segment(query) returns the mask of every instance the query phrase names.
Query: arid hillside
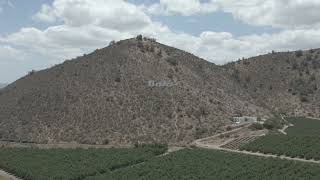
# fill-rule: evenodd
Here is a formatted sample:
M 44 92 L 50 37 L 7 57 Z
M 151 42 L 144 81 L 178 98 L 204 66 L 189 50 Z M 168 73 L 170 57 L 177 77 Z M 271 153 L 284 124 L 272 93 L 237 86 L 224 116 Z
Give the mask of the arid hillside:
M 256 100 L 257 105 L 270 109 L 270 111 L 278 114 L 282 113 L 293 116 L 309 116 L 320 117 L 320 48 L 307 51 L 285 52 L 278 53 L 274 52 L 269 54 L 242 60 L 237 62 L 230 63 L 224 66 L 223 66 L 235 80 L 239 83 L 243 90 L 251 94 L 252 98 Z
M 131 144 L 139 142 L 155 142 L 179 144 L 189 143 L 196 139 L 214 134 L 223 130 L 230 124 L 230 117 L 244 115 L 257 117 L 263 119 L 280 113 L 290 115 L 320 117 L 320 50 L 299 51 L 295 52 L 272 53 L 235 62 L 220 66 L 215 65 L 186 52 L 160 44 L 151 39 L 139 37 L 114 43 L 105 48 L 97 50 L 90 54 L 70 60 L 51 68 L 37 72 L 32 71 L 26 76 L 9 85 L 0 91 L 0 139 L 6 140 L 43 143 L 74 142 L 86 144 L 109 144 L 116 145 Z
M 78 58 L 66 61 L 64 63 L 51 68 L 37 72 L 33 71 L 0 91 L 0 138 L 6 140 L 43 143 L 66 142 L 75 142 L 89 144 L 123 144 L 143 142 L 188 143 L 198 138 L 214 134 L 224 129 L 226 124 L 230 124 L 230 116 L 243 115 L 257 116 L 262 118 L 270 116 L 271 112 L 264 107 L 255 106 L 256 102 L 234 77 L 230 75 L 232 68 L 226 68 L 210 63 L 191 54 L 177 49 L 160 44 L 151 39 L 142 39 L 141 37 L 113 43 L 109 46 Z

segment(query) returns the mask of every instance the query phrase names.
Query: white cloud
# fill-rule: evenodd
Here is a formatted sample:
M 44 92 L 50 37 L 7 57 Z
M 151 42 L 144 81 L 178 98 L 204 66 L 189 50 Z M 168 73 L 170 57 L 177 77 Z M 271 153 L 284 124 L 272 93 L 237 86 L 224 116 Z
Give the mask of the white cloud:
M 93 50 L 96 48 L 104 46 L 108 44 L 111 40 L 115 39 L 117 40 L 126 38 L 131 37 L 131 35 L 108 29 L 103 28 L 96 26 L 83 26 L 78 28 L 65 25 L 59 25 L 50 27 L 43 31 L 35 28 L 22 28 L 19 32 L 11 34 L 4 38 L 0 38 L 0 42 L 13 45 L 24 49 L 24 51 L 34 54 L 36 54 L 53 59 L 61 60 L 75 57 Z
M 320 25 L 320 0 L 211 0 L 207 2 L 202 2 L 199 0 L 160 0 L 160 2 L 147 6 L 140 6 L 146 12 L 153 15 L 177 15 L 189 16 L 197 14 L 210 13 L 217 11 L 221 11 L 231 13 L 233 17 L 251 25 L 264 26 L 268 26 L 284 28 L 302 28 L 318 26 Z
M 6 45 L 4 45 L 0 44 L 0 59 L 4 59 L 8 60 L 13 59 L 19 59 L 23 53 L 16 49 L 10 46 Z
M 251 1 L 243 0 L 213 0 L 220 8 L 223 11 L 232 13 L 234 17 L 241 20 L 246 23 L 253 25 L 263 25 L 276 27 L 287 28 L 295 28 L 312 27 L 320 25 L 320 0 L 249 0 Z
M 217 32 L 207 31 L 203 32 L 197 36 L 179 32 L 175 32 L 165 25 L 159 22 L 155 22 L 140 8 L 134 5 L 124 1 L 98 0 L 94 1 L 88 0 L 56 0 L 50 5 L 44 5 L 41 9 L 34 17 L 41 21 L 60 23 L 60 25 L 54 25 L 42 30 L 33 27 L 27 28 L 23 28 L 19 31 L 0 38 L 0 60 L 2 64 L 0 69 L 2 72 L 17 63 L 9 63 L 10 59 L 16 60 L 19 56 L 20 65 L 25 73 L 25 68 L 34 67 L 42 68 L 92 51 L 97 48 L 105 47 L 112 40 L 117 40 L 129 38 L 140 34 L 155 37 L 159 42 L 179 48 L 216 63 L 221 64 L 226 62 L 235 60 L 241 57 L 248 57 L 266 53 L 272 50 L 281 51 L 314 48 L 320 45 L 320 28 L 316 27 L 307 29 L 288 29 L 281 32 L 272 34 L 252 35 L 237 37 L 227 32 Z M 250 11 L 250 7 L 256 7 L 253 2 L 258 2 L 258 0 L 252 0 L 246 4 L 234 1 L 235 4 L 229 6 L 228 11 L 238 14 L 239 18 L 243 19 L 250 18 L 254 13 L 264 18 L 265 14 L 264 11 Z M 184 7 L 188 12 L 199 11 L 196 0 L 193 8 Z M 242 6 L 247 6 L 249 15 L 243 15 L 244 11 L 240 10 Z M 265 17 L 265 21 L 273 22 L 272 18 Z M 233 0 L 225 0 L 224 4 L 231 3 Z M 178 11 L 171 8 L 170 12 Z M 268 9 L 266 4 L 262 8 Z M 161 1 L 163 2 L 170 3 L 169 1 Z M 238 10 L 233 7 L 240 7 Z
M 142 5 L 141 7 L 142 9 L 150 14 L 155 15 L 168 15 L 166 16 L 178 14 L 185 16 L 190 16 L 196 14 L 213 12 L 217 10 L 217 7 L 215 3 L 211 3 L 211 2 L 207 3 L 203 3 L 202 4 L 200 0 L 160 0 L 160 2 L 147 6 Z
M 56 21 L 57 19 L 57 17 L 53 8 L 50 6 L 46 4 L 43 4 L 40 11 L 33 16 L 33 19 L 36 20 L 42 21 L 45 22 L 52 23 Z
M 47 5 L 43 5 L 41 11 L 36 14 L 35 19 L 42 20 L 47 22 L 51 22 L 59 20 L 63 21 L 67 25 L 75 27 L 85 26 L 90 25 L 94 25 L 106 28 L 118 30 L 138 29 L 142 27 L 147 26 L 151 21 L 149 17 L 138 8 L 134 5 L 121 0 L 116 1 L 112 0 L 97 0 L 93 1 L 85 0 L 55 0 L 51 6 Z
M 200 36 L 201 40 L 201 46 L 206 47 L 196 53 L 201 54 L 206 58 L 211 59 L 216 62 L 220 63 L 224 63 L 231 60 L 242 57 L 248 57 L 255 56 L 259 54 L 264 54 L 270 52 L 271 50 L 282 51 L 302 49 L 307 49 L 314 48 L 318 46 L 320 42 L 320 29 L 312 29 L 308 30 L 288 30 L 278 33 L 274 34 L 252 35 L 235 38 L 230 34 L 226 33 L 205 32 Z

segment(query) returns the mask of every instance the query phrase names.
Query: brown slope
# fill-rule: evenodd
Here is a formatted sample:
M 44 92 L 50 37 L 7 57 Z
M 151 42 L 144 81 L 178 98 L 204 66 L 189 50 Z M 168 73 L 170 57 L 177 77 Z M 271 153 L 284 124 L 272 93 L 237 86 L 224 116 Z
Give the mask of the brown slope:
M 304 116 L 313 116 L 320 117 L 320 93 L 319 89 L 320 83 L 320 49 L 313 49 L 315 50 L 304 51 L 273 53 L 243 60 L 225 65 L 224 67 L 243 88 L 256 100 L 256 104 L 269 109 L 275 113 L 285 113 L 289 115 Z
M 220 130 L 223 125 L 230 123 L 229 118 L 234 115 L 241 114 L 261 116 L 268 115 L 267 111 L 250 103 L 250 98 L 228 75 L 224 69 L 190 54 L 149 40 L 139 41 L 134 39 L 119 42 L 113 45 L 46 70 L 32 73 L 10 85 L 0 92 L 0 135 L 2 139 L 8 139 L 16 141 L 28 141 L 45 143 L 49 142 L 74 141 L 81 143 L 105 143 L 122 144 L 138 142 L 155 142 L 184 143 L 189 142 L 201 136 L 213 134 Z M 175 82 L 176 86 L 168 87 L 148 87 L 148 80 Z

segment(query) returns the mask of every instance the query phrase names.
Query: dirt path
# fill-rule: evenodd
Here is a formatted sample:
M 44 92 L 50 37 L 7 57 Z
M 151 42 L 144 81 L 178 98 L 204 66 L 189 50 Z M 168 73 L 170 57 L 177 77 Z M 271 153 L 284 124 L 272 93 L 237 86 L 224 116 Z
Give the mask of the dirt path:
M 267 154 L 255 152 L 243 151 L 237 150 L 233 150 L 219 147 L 215 146 L 208 145 L 204 144 L 198 144 L 197 147 L 209 149 L 219 150 L 229 152 L 244 154 L 249 155 L 264 157 L 269 157 L 282 159 L 296 161 L 311 163 L 315 163 L 320 164 L 320 161 L 313 160 L 309 160 L 300 158 L 295 158 L 284 156 L 280 156 L 271 154 Z
M 202 148 L 217 150 L 223 151 L 236 153 L 249 155 L 263 157 L 267 157 L 283 159 L 287 160 L 303 162 L 310 163 L 315 163 L 320 164 L 320 161 L 303 159 L 301 158 L 294 158 L 282 155 L 280 156 L 272 154 L 266 154 L 258 152 L 253 152 L 237 150 L 232 149 L 222 148 L 223 144 L 218 144 L 220 145 L 214 144 L 216 145 L 205 143 L 203 142 L 206 140 L 212 138 L 217 137 L 226 133 L 228 132 L 226 132 L 217 135 L 201 139 L 196 140 L 193 144 L 197 147 Z M 290 125 L 289 126 L 281 130 L 285 133 L 285 129 L 289 127 Z M 234 132 L 239 130 L 240 129 L 235 129 Z
M 216 135 L 204 138 L 195 140 L 195 141 L 192 143 L 196 145 L 200 143 L 200 144 L 204 141 L 211 139 L 213 139 L 222 135 L 223 135 L 236 132 L 239 131 L 240 131 L 244 128 L 246 128 L 250 126 L 251 125 L 246 125 L 239 127 L 232 130 L 217 134 Z
M 285 125 L 282 129 L 278 130 L 279 132 L 285 135 L 287 135 L 287 133 L 285 132 L 287 128 L 294 126 L 293 124 L 288 124 L 290 125 Z
M 20 180 L 20 179 L 4 171 L 0 169 L 0 180 Z
M 320 120 L 320 118 L 311 117 L 307 117 L 305 118 L 316 120 Z
M 112 148 L 130 148 L 133 146 L 127 145 L 91 145 L 87 144 L 69 143 L 58 143 L 46 144 L 28 143 L 13 142 L 5 141 L 1 141 L 0 139 L 0 147 L 19 148 L 30 148 L 49 149 L 57 148 L 68 149 L 73 149 L 80 148 L 84 149 L 95 148 L 107 149 Z

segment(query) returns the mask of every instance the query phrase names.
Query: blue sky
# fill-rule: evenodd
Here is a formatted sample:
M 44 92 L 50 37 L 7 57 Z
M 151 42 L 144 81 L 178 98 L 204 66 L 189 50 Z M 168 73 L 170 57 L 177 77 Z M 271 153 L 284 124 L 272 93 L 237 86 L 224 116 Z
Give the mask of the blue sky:
M 118 0 L 42 0 L 32 1 L 10 0 L 0 0 L 0 82 L 10 83 L 23 76 L 32 69 L 40 70 L 62 62 L 66 60 L 105 46 L 112 40 L 118 40 L 132 37 L 138 34 L 155 37 L 159 42 L 188 51 L 209 61 L 220 64 L 246 57 L 267 53 L 273 50 L 280 51 L 315 48 L 320 48 L 320 2 L 316 0 L 301 1 L 297 0 L 253 0 L 249 1 L 241 0 Z
M 3 6 L 3 11 L 1 12 L 0 19 L 0 31 L 1 35 L 4 35 L 12 33 L 20 30 L 20 28 L 25 27 L 34 27 L 45 28 L 47 25 L 44 23 L 39 22 L 32 20 L 32 16 L 38 12 L 41 7 L 42 4 L 46 3 L 50 3 L 53 1 L 51 0 L 47 0 L 27 1 L 11 0 L 11 4 L 12 3 L 14 7 L 9 6 L 8 4 L 4 5 Z
M 219 11 L 220 12 L 214 12 L 209 14 L 201 15 L 195 15 L 190 17 L 178 16 L 164 16 L 154 17 L 154 20 L 162 22 L 167 25 L 174 30 L 181 32 L 189 33 L 195 35 L 199 35 L 202 31 L 228 32 L 232 33 L 235 37 L 246 35 L 257 34 L 270 33 L 279 32 L 280 30 L 279 28 L 275 28 L 268 26 L 251 26 L 242 22 L 238 20 L 235 20 L 231 14 Z

